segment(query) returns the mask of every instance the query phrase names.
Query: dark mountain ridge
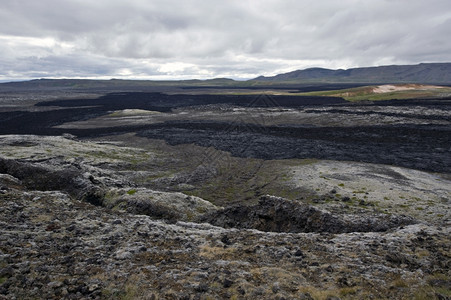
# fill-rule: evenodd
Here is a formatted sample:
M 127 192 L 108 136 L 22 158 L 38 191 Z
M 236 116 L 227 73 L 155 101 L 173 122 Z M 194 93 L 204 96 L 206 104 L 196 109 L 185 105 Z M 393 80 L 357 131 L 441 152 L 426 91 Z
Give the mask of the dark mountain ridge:
M 254 79 L 254 81 L 267 82 L 327 82 L 382 83 L 420 83 L 443 84 L 451 84 L 451 63 L 422 63 L 417 65 L 397 65 L 357 68 L 332 70 L 323 68 L 311 68 L 303 70 L 298 70 L 270 77 L 261 76 Z
M 235 88 L 256 88 L 280 86 L 287 87 L 317 84 L 354 84 L 363 85 L 390 83 L 411 83 L 451 85 L 451 63 L 423 63 L 416 65 L 398 65 L 344 69 L 335 70 L 323 68 L 312 68 L 294 71 L 269 77 L 261 76 L 251 80 L 241 81 L 225 78 L 216 78 L 204 80 L 193 79 L 189 80 L 168 80 L 164 81 L 115 79 L 106 80 L 86 79 L 36 79 L 32 80 L 0 83 L 0 90 L 5 91 L 21 89 L 25 90 L 80 89 L 91 89 L 96 88 L 114 90 L 152 89 L 165 87 L 170 88 L 178 87 L 183 88 L 218 88 L 222 87 Z

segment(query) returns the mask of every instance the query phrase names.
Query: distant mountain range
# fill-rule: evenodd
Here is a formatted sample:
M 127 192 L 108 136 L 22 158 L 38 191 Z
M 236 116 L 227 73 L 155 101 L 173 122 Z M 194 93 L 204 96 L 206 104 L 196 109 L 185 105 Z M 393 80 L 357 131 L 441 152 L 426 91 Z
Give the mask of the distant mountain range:
M 242 88 L 265 86 L 281 86 L 321 84 L 327 84 L 336 83 L 341 84 L 346 83 L 355 84 L 411 83 L 446 85 L 451 85 L 451 63 L 423 63 L 416 65 L 397 65 L 334 70 L 322 68 L 311 68 L 303 70 L 298 70 L 270 77 L 261 76 L 247 81 L 237 81 L 226 78 L 217 78 L 205 80 L 196 80 L 198 79 L 173 81 L 129 80 L 112 79 L 108 80 L 66 79 L 38 79 L 29 81 L 0 83 L 0 89 L 65 89 L 102 88 L 110 90 L 133 89 L 159 87 L 244 87 Z
M 322 68 L 311 68 L 303 70 L 298 70 L 270 77 L 261 76 L 254 79 L 254 81 L 273 83 L 279 82 L 292 83 L 306 83 L 310 82 L 327 83 L 416 83 L 447 84 L 451 84 L 451 63 L 422 63 L 417 65 L 394 65 L 388 66 L 370 67 L 333 70 Z

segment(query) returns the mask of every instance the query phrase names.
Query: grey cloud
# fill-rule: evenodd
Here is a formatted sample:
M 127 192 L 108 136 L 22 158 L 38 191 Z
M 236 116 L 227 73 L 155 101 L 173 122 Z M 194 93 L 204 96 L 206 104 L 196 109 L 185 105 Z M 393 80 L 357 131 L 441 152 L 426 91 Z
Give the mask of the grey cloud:
M 0 68 L 3 77 L 38 72 L 47 76 L 114 76 L 126 69 L 131 72 L 131 76 L 190 76 L 194 77 L 221 76 L 247 77 L 314 66 L 329 67 L 344 67 L 367 66 L 383 63 L 416 63 L 429 61 L 451 61 L 451 41 L 446 37 L 451 36 L 451 4 L 448 0 L 412 1 L 383 0 L 379 1 L 349 0 L 302 1 L 296 0 L 203 1 L 199 0 L 178 1 L 174 0 L 132 0 L 128 1 L 48 0 L 33 1 L 17 0 L 4 0 L 0 12 L 0 41 L 11 40 L 7 43 L 0 44 L 1 55 Z M 168 64 L 180 64 L 180 68 L 167 68 Z M 38 39 L 47 39 L 40 44 Z

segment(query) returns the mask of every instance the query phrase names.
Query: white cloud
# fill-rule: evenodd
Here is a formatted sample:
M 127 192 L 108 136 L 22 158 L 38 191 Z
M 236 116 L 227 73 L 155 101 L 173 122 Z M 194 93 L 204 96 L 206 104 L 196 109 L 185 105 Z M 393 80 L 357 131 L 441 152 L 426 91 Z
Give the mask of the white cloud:
M 451 61 L 451 18 L 451 3 L 447 0 L 413 0 L 409 1 L 397 0 L 325 0 L 321 1 L 305 0 L 244 0 L 214 1 L 188 0 L 184 1 L 168 0 L 96 0 L 43 0 L 37 1 L 15 0 L 3 0 L 0 14 L 0 78 L 27 78 L 31 76 L 77 77 L 186 78 L 227 77 L 246 78 L 283 72 L 309 67 L 343 68 L 384 64 L 429 62 L 434 61 Z

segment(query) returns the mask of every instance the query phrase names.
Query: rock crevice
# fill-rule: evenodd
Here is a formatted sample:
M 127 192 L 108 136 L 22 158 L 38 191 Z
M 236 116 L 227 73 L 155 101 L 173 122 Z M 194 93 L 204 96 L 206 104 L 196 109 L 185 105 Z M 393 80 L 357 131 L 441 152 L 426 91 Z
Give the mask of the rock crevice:
M 255 229 L 268 232 L 290 232 L 294 233 L 311 232 L 344 233 L 351 232 L 380 232 L 401 226 L 416 223 L 413 218 L 405 216 L 374 214 L 352 215 L 331 213 L 327 211 L 318 209 L 313 206 L 273 196 L 263 196 L 256 205 L 251 206 L 239 205 L 228 207 L 202 216 L 199 220 L 218 226 L 229 228 L 240 228 Z

